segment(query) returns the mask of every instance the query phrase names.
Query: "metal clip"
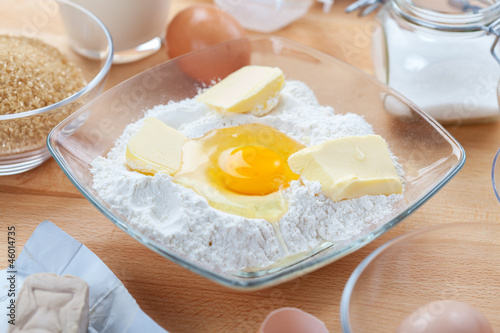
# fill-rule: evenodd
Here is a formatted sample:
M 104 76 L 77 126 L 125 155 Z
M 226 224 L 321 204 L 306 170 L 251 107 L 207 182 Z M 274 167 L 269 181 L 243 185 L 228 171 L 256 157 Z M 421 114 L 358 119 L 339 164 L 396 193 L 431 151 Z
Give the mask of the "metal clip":
M 499 64 L 500 64 L 500 57 L 495 51 L 495 49 L 499 41 L 500 37 L 500 17 L 493 22 L 487 26 L 481 26 L 481 30 L 482 28 L 486 33 L 488 35 L 492 34 L 495 35 L 495 39 L 491 48 L 490 47 L 490 51 L 492 55 Z
M 500 65 L 500 55 L 495 52 L 495 49 L 499 42 L 500 38 L 500 18 L 498 18 L 487 26 L 478 26 L 463 28 L 465 27 L 451 27 L 435 25 L 431 25 L 414 17 L 409 20 L 425 27 L 447 31 L 469 31 L 472 29 L 481 29 L 485 31 L 487 35 L 495 35 L 495 39 L 491 47 L 490 52 L 495 59 Z M 349 13 L 358 10 L 360 16 L 365 16 L 372 12 L 389 0 L 357 0 L 346 8 L 345 12 Z M 449 4 L 458 8 L 465 12 L 470 11 L 476 11 L 480 9 L 480 7 L 470 5 L 469 0 L 448 0 Z M 407 14 L 401 12 L 400 14 L 407 18 Z
M 346 13 L 350 13 L 359 9 L 358 15 L 361 16 L 365 16 L 369 14 L 377 9 L 387 1 L 385 0 L 359 0 L 357 1 L 356 1 L 352 4 L 348 6 L 345 10 Z

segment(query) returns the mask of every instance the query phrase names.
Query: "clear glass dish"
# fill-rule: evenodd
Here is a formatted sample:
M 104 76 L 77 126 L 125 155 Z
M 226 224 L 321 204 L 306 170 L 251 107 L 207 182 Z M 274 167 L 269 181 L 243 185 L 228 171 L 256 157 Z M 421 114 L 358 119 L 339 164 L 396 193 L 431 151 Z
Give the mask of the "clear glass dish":
M 70 96 L 56 103 L 36 109 L 18 113 L 0 114 L 0 176 L 20 173 L 31 169 L 41 164 L 50 157 L 45 143 L 48 134 L 53 127 L 70 114 L 98 95 L 102 90 L 112 63 L 113 55 L 113 46 L 111 38 L 107 29 L 93 14 L 83 8 L 65 0 L 0 0 L 0 35 L 19 36 L 38 39 L 51 46 L 56 48 L 72 63 L 81 70 L 86 83 L 84 87 Z M 87 56 L 92 55 L 92 60 Z
M 397 224 L 419 207 L 442 187 L 458 172 L 465 162 L 465 153 L 460 144 L 442 127 L 397 93 L 370 76 L 332 57 L 300 44 L 282 38 L 266 36 L 228 42 L 177 58 L 141 73 L 104 93 L 56 126 L 50 134 L 47 141 L 50 152 L 72 182 L 105 216 L 122 229 L 148 247 L 180 265 L 205 277 L 227 286 L 242 289 L 256 289 L 280 283 L 327 265 L 362 247 Z M 191 262 L 173 249 L 161 245 L 134 229 L 128 221 L 97 195 L 92 186 L 92 176 L 89 165 L 96 157 L 106 155 L 127 125 L 143 117 L 143 112 L 156 105 L 194 97 L 202 84 L 191 77 L 198 77 L 201 82 L 208 77 L 216 77 L 221 65 L 238 63 L 244 50 L 250 50 L 250 64 L 281 67 L 287 79 L 302 80 L 313 90 L 321 104 L 332 106 L 337 113 L 353 113 L 361 115 L 373 126 L 374 132 L 384 137 L 404 168 L 406 175 L 406 185 L 403 199 L 398 202 L 390 214 L 359 231 L 359 236 L 340 243 L 323 244 L 285 265 L 277 265 L 252 272 L 222 272 Z
M 500 160 L 500 148 L 495 155 L 492 167 L 492 175 L 491 173 L 493 187 L 495 195 L 499 202 L 500 202 L 500 163 L 499 158 Z
M 485 316 L 495 332 L 500 331 L 500 319 L 498 312 L 500 301 L 498 295 L 500 284 L 498 273 L 500 269 L 500 225 L 483 223 L 452 223 L 425 228 L 403 235 L 384 244 L 362 261 L 352 274 L 346 285 L 342 296 L 340 313 L 343 333 L 378 333 L 395 332 L 403 320 L 419 308 L 431 302 L 445 300 L 454 300 L 466 303 L 480 311 Z M 443 310 L 437 306 L 418 318 L 412 317 L 415 324 L 419 326 L 414 332 L 421 332 L 424 318 L 432 318 Z

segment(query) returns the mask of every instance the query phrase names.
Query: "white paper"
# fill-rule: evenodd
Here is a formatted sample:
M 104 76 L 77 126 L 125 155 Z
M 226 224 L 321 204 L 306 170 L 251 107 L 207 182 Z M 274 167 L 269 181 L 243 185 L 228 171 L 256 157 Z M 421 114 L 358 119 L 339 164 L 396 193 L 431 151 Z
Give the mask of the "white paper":
M 29 239 L 15 262 L 17 296 L 24 280 L 29 275 L 42 272 L 49 272 L 61 275 L 69 274 L 85 280 L 89 286 L 90 323 L 88 333 L 113 333 L 117 332 L 130 333 L 168 333 L 143 312 L 121 282 L 99 258 L 85 246 L 74 239 L 49 221 L 44 221 L 37 228 Z M 9 269 L 0 271 L 0 332 L 7 332 L 9 327 L 7 313 L 10 300 L 8 296 L 9 282 L 6 278 L 12 274 L 8 273 Z

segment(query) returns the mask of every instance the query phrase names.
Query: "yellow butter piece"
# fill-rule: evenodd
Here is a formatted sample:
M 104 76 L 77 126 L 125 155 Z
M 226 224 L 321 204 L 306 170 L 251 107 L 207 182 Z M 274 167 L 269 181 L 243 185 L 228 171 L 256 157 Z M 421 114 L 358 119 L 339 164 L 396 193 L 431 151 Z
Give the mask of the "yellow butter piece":
M 187 139 L 184 135 L 156 118 L 147 118 L 140 129 L 130 140 L 127 145 L 126 154 L 126 163 L 129 168 L 135 171 L 145 174 L 154 174 L 160 172 L 167 173 L 171 175 L 175 174 L 180 168 L 182 155 L 182 145 Z
M 322 193 L 335 201 L 360 197 L 366 195 L 387 195 L 395 193 L 402 193 L 402 183 L 396 171 L 385 141 L 381 136 L 376 135 L 346 137 L 333 140 L 301 150 L 291 155 L 288 160 L 289 165 L 292 171 L 298 174 L 303 178 L 310 181 L 319 181 L 322 187 Z
M 198 96 L 197 101 L 205 103 L 218 110 L 222 110 L 235 113 L 250 113 L 258 116 L 262 116 L 268 113 L 277 105 L 279 98 L 279 94 L 284 84 L 284 76 L 282 70 L 276 67 L 256 66 L 245 66 L 234 72 Z

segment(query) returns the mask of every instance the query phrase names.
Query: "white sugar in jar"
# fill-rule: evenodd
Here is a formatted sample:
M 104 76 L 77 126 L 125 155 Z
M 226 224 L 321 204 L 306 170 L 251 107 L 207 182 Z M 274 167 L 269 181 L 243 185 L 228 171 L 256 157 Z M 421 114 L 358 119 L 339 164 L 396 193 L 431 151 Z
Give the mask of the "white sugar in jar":
M 494 47 L 494 53 L 490 52 L 497 39 L 497 27 L 500 14 L 500 0 L 389 0 L 377 15 L 379 25 L 373 34 L 372 53 L 376 76 L 381 80 L 404 95 L 430 115 L 443 124 L 458 124 L 494 121 L 500 119 L 500 111 L 498 97 L 498 85 L 500 77 L 500 64 L 495 58 L 496 54 L 500 54 L 500 46 Z

